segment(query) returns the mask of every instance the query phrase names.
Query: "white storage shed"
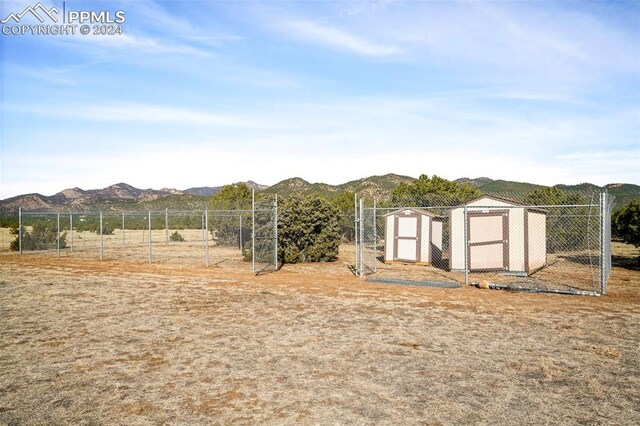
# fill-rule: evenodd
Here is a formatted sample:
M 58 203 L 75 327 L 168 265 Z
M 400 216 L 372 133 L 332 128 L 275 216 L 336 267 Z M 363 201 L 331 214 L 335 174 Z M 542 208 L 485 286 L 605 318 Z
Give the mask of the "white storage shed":
M 466 203 L 467 213 L 466 225 L 464 218 L 464 205 L 450 210 L 450 255 L 449 266 L 452 271 L 464 271 L 467 257 L 470 272 L 497 271 L 528 274 L 535 272 L 546 265 L 546 210 L 528 207 L 514 201 L 492 196 L 484 196 Z M 465 257 L 465 232 L 466 232 L 468 244 Z
M 429 265 L 442 259 L 443 221 L 433 214 L 424 210 L 411 208 L 404 208 L 385 215 L 385 263 L 396 261 Z

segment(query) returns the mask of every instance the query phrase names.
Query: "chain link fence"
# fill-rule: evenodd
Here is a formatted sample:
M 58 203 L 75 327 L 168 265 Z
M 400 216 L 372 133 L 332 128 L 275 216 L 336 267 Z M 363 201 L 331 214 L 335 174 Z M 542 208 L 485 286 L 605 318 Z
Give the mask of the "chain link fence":
M 199 210 L 87 211 L 47 212 L 18 210 L 18 228 L 10 248 L 24 254 L 38 254 L 50 256 L 156 263 L 215 266 L 239 269 L 251 268 L 254 273 L 277 269 L 277 197 L 258 196 L 252 209 Z
M 525 291 L 596 295 L 605 293 L 611 267 L 611 245 L 610 224 L 613 201 L 606 193 L 570 194 L 563 201 L 572 200 L 572 204 L 554 203 L 520 195 L 504 194 L 487 194 L 474 199 L 466 199 L 454 196 L 403 197 L 377 202 L 367 199 L 357 200 L 356 241 L 356 273 L 372 281 L 439 287 L 456 287 L 469 284 L 491 288 Z

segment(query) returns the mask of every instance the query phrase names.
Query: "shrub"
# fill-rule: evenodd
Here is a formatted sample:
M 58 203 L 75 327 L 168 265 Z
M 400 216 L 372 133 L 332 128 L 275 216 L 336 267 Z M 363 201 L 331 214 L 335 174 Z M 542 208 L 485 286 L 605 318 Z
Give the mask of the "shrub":
M 114 227 L 111 226 L 107 224 L 103 223 L 102 231 L 102 235 L 113 235 L 114 231 Z M 97 229 L 99 232 L 99 225 Z
M 176 231 L 170 235 L 170 240 L 173 241 L 179 242 L 183 242 L 185 241 L 183 236 L 177 231 Z
M 612 234 L 626 243 L 634 245 L 636 247 L 640 247 L 640 200 L 632 200 L 621 208 L 615 211 L 612 216 Z
M 42 250 L 57 249 L 57 225 L 46 221 L 38 221 L 33 224 L 31 232 L 26 231 L 25 227 L 22 228 L 22 246 L 23 250 L 31 251 L 32 250 Z M 10 250 L 19 251 L 19 236 L 10 243 Z M 61 249 L 66 247 L 66 231 L 60 235 L 60 247 Z
M 280 209 L 278 225 L 279 256 L 282 261 L 287 263 L 332 261 L 338 257 L 338 249 L 341 239 L 339 223 L 339 210 L 326 200 L 316 196 L 302 197 L 294 196 L 280 204 Z

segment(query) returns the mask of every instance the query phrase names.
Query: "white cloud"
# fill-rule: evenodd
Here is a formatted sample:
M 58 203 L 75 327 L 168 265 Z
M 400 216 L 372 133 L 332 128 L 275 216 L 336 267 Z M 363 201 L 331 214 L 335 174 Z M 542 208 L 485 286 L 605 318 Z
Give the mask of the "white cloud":
M 366 56 L 379 57 L 383 57 L 398 54 L 401 50 L 397 47 L 392 45 L 377 43 L 354 35 L 342 30 L 332 27 L 321 25 L 315 22 L 303 20 L 294 20 L 279 24 L 279 27 L 287 31 L 296 37 L 323 45 L 327 47 L 350 52 Z
M 3 109 L 7 111 L 23 113 L 29 116 L 39 115 L 51 118 L 61 118 L 75 120 L 84 120 L 114 122 L 172 123 L 185 125 L 196 124 L 219 126 L 225 127 L 256 128 L 268 127 L 269 123 L 257 117 L 214 113 L 207 111 L 185 108 L 181 108 L 163 105 L 135 103 L 107 103 L 100 105 L 68 104 L 64 107 L 43 105 L 3 105 Z

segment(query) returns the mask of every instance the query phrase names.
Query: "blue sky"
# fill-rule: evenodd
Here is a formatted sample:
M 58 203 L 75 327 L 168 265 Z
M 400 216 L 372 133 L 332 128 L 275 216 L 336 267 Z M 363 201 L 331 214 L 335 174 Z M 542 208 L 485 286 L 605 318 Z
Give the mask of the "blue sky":
M 436 174 L 448 178 L 484 176 L 544 184 L 592 182 L 598 184 L 625 182 L 640 184 L 640 2 L 344 2 L 66 1 L 66 10 L 123 10 L 127 14 L 121 36 L 30 36 L 0 35 L 0 199 L 30 191 L 51 194 L 68 187 L 98 188 L 122 181 L 144 188 L 212 186 L 250 179 L 269 185 L 293 176 L 335 184 L 375 174 Z M 1 19 L 35 2 L 2 1 L 0 11 Z M 43 1 L 44 6 L 62 8 L 62 1 Z

